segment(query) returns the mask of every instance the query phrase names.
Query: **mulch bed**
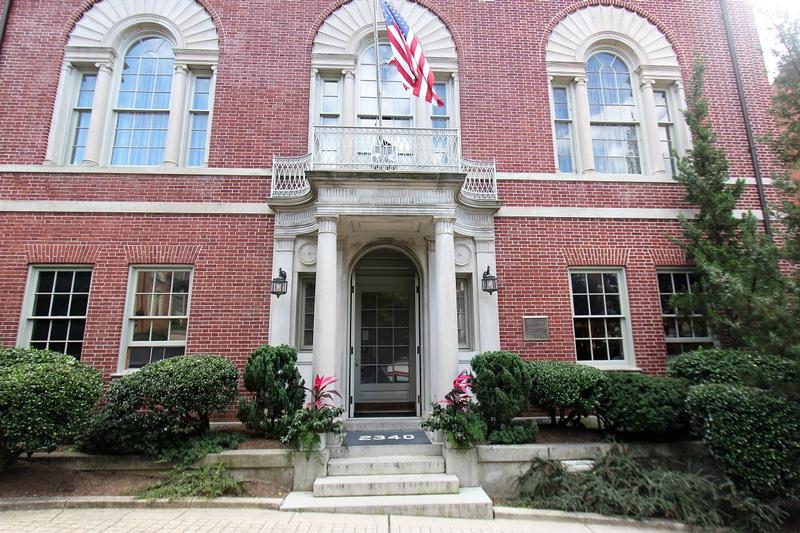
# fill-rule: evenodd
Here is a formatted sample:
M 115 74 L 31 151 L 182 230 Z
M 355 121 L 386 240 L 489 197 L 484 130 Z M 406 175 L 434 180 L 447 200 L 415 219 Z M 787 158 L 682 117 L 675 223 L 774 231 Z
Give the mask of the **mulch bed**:
M 538 433 L 536 437 L 536 444 L 552 444 L 561 443 L 568 444 L 599 443 L 608 441 L 607 435 L 604 431 L 595 429 L 541 425 Z
M 238 445 L 237 449 L 245 450 L 266 449 L 285 449 L 288 447 L 278 440 L 263 438 L 250 437 Z

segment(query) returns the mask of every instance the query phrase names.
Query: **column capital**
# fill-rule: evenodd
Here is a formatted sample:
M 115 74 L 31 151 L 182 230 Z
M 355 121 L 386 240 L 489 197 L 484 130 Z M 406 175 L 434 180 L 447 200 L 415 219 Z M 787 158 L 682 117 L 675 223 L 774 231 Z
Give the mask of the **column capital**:
M 189 69 L 188 65 L 185 63 L 175 63 L 174 66 L 174 70 L 175 74 L 182 74 L 184 75 L 188 73 Z
M 107 74 L 111 74 L 113 71 L 113 62 L 110 60 L 106 60 L 95 63 L 95 67 L 99 70 L 97 71 Z
M 345 79 L 351 78 L 355 78 L 355 68 L 353 67 L 347 67 L 342 69 L 342 73 Z
M 328 233 L 337 234 L 338 216 L 317 216 L 318 232 L 320 234 L 324 233 Z
M 574 83 L 579 86 L 586 86 L 587 80 L 586 76 L 584 75 L 579 75 L 574 77 Z
M 640 82 L 640 88 L 643 89 L 652 89 L 655 82 L 655 80 L 651 78 L 642 78 Z
M 437 235 L 442 234 L 453 234 L 454 230 L 455 222 L 456 221 L 455 217 L 434 217 L 435 228 L 435 232 Z
M 275 238 L 274 250 L 277 252 L 293 252 L 295 239 L 294 237 L 289 238 L 281 237 Z
M 459 73 L 457 72 L 452 72 L 451 75 L 451 79 L 455 81 L 457 81 L 459 78 Z

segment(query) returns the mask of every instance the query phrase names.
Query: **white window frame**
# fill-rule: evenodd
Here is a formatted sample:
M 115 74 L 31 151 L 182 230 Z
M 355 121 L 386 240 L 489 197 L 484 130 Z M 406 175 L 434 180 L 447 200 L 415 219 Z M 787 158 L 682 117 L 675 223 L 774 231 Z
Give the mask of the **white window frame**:
M 179 264 L 167 264 L 163 265 L 130 265 L 126 293 L 125 310 L 117 369 L 121 373 L 138 370 L 128 367 L 127 350 L 131 345 L 140 346 L 152 346 L 156 344 L 160 346 L 183 346 L 184 350 L 188 346 L 191 321 L 191 310 L 196 270 L 193 265 Z M 133 310 L 135 302 L 136 273 L 146 271 L 186 271 L 190 273 L 186 315 L 187 323 L 186 338 L 183 342 L 173 341 L 148 341 L 132 341 L 133 329 Z
M 71 101 L 73 102 L 67 127 L 66 137 L 64 141 L 64 152 L 63 157 L 65 164 L 73 166 L 80 165 L 83 161 L 72 161 L 72 154 L 76 136 L 76 130 L 78 123 L 78 115 L 82 112 L 88 112 L 91 120 L 91 114 L 94 109 L 94 104 L 96 88 L 96 78 L 95 81 L 95 87 L 92 92 L 92 103 L 90 107 L 79 107 L 78 104 L 83 79 L 88 75 L 92 75 L 97 77 L 97 70 L 83 69 L 78 69 L 77 74 L 77 78 L 72 89 Z
M 180 158 L 182 165 L 188 168 L 203 168 L 208 166 L 209 153 L 210 149 L 216 80 L 216 69 L 212 67 L 202 67 L 194 69 L 190 67 L 188 74 L 191 78 L 188 86 L 187 95 L 186 110 L 183 127 L 184 132 Z M 194 92 L 197 78 L 210 78 L 208 110 L 206 113 L 208 117 L 204 160 L 202 165 L 189 166 L 189 160 L 191 141 L 192 116 L 196 113 L 193 107 Z
M 475 310 L 473 294 L 473 276 L 468 273 L 456 273 L 456 284 L 460 280 L 465 282 L 464 301 L 465 333 L 467 341 L 463 344 L 459 341 L 458 350 L 469 352 L 473 350 L 475 345 L 474 310 Z M 456 303 L 456 310 L 458 315 L 458 300 Z M 459 319 L 456 316 L 456 321 Z
M 551 128 L 553 143 L 553 153 L 556 172 L 562 174 L 577 174 L 580 167 L 579 152 L 577 144 L 576 133 L 574 98 L 574 91 L 572 83 L 565 83 L 551 82 L 550 87 L 550 98 Z M 562 171 L 559 164 L 557 143 L 556 124 L 560 122 L 569 124 L 573 169 L 571 173 Z M 560 119 L 556 117 L 555 108 L 555 89 L 563 89 L 566 95 L 569 117 L 569 119 Z
M 312 324 L 312 343 L 307 345 L 304 341 L 306 301 L 305 294 L 306 283 L 310 283 L 315 286 L 316 282 L 316 274 L 313 272 L 303 272 L 298 274 L 297 291 L 296 314 L 297 318 L 296 323 L 296 347 L 298 352 L 308 352 L 313 350 L 313 321 Z
M 713 334 L 707 320 L 703 314 L 695 313 L 691 318 L 701 318 L 706 321 L 706 327 L 708 335 L 703 337 L 668 337 L 664 331 L 664 341 L 666 345 L 673 344 L 709 344 L 713 346 L 718 345 L 718 340 Z M 660 315 L 662 319 L 662 330 L 663 328 L 663 318 L 672 318 L 677 319 L 681 315 L 671 314 L 665 314 L 660 304 L 661 295 L 667 293 L 662 293 L 658 279 L 658 275 L 663 274 L 667 274 L 671 275 L 678 274 L 691 274 L 697 272 L 690 268 L 672 267 L 667 268 L 658 268 L 656 271 L 656 285 L 659 297 L 659 301 Z M 673 294 L 683 294 L 674 292 L 674 278 L 672 278 Z
M 64 319 L 83 319 L 88 323 L 88 314 L 92 298 L 92 287 L 94 283 L 94 270 L 92 265 L 82 264 L 37 264 L 28 266 L 28 271 L 17 338 L 17 347 L 26 348 L 30 346 L 33 327 L 33 322 L 37 317 L 33 315 L 35 300 L 35 295 L 40 273 L 44 271 L 50 271 L 91 272 L 91 278 L 87 301 L 86 315 L 80 316 L 65 316 Z M 85 344 L 85 330 L 81 343 Z
M 576 363 L 594 367 L 605 370 L 612 370 L 617 369 L 632 370 L 636 369 L 634 347 L 626 275 L 626 269 L 622 267 L 574 267 L 567 270 L 567 281 L 569 288 L 570 317 L 572 333 L 572 350 Z M 619 286 L 623 356 L 622 360 L 579 361 L 577 357 L 575 326 L 575 313 L 571 275 L 580 273 L 597 273 L 601 274 L 608 273 L 617 274 Z M 610 315 L 595 315 L 599 318 L 605 318 Z

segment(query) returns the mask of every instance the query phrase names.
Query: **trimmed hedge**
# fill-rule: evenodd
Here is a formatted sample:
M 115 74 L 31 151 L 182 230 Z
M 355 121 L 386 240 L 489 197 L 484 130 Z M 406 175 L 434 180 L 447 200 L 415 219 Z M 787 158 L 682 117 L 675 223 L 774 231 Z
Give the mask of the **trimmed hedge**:
M 678 379 L 657 377 L 628 372 L 607 372 L 600 392 L 598 402 L 598 414 L 607 427 L 615 431 L 630 433 L 668 434 L 672 437 L 682 434 L 687 427 L 684 406 L 688 390 L 684 382 Z
M 302 408 L 305 395 L 304 384 L 296 365 L 297 360 L 296 349 L 285 345 L 275 347 L 264 345 L 257 348 L 249 357 L 244 370 L 243 376 L 246 389 L 256 395 L 253 399 L 240 398 L 237 416 L 248 428 L 261 434 L 280 437 L 282 432 L 280 421 L 284 415 L 290 415 Z
M 562 425 L 577 421 L 583 416 L 587 416 L 597 409 L 600 391 L 605 379 L 604 374 L 598 369 L 574 363 L 551 361 L 529 361 L 528 366 L 532 381 L 530 400 L 532 404 L 546 410 L 549 414 L 553 424 L 558 423 Z
M 158 454 L 161 450 L 179 445 L 188 437 L 209 431 L 209 415 L 228 408 L 236 397 L 238 373 L 233 363 L 224 357 L 212 355 L 174 357 L 149 364 L 135 372 L 113 380 L 106 395 L 107 404 L 94 421 L 82 444 L 83 449 L 90 452 L 123 454 L 132 453 Z
M 714 457 L 723 471 L 738 487 L 762 498 L 798 496 L 800 490 L 800 404 L 780 395 L 755 388 L 738 385 L 708 384 L 691 387 L 687 399 L 687 409 L 693 431 L 702 436 L 709 454 Z
M 748 384 L 762 382 L 780 382 L 789 383 L 796 382 L 799 377 L 796 363 L 777 356 L 763 355 L 730 349 L 713 348 L 711 349 L 700 349 L 680 355 L 669 361 L 668 366 L 668 372 L 669 376 L 683 379 L 692 384 L 718 383 L 723 384 Z
M 85 429 L 99 401 L 103 383 L 100 373 L 68 355 L 41 350 L 9 349 L 0 349 L 0 469 L 12 462 L 21 454 L 29 454 L 41 449 L 51 452 L 60 444 L 73 442 Z
M 471 363 L 473 374 L 471 382 L 471 387 L 479 404 L 477 408 L 490 431 L 498 429 L 502 426 L 510 424 L 511 420 L 528 407 L 528 398 L 531 386 L 531 377 L 524 363 L 517 354 L 505 351 L 483 352 L 475 356 Z
M 495 445 L 507 445 L 526 444 L 535 442 L 539 430 L 538 426 L 534 421 L 529 424 L 519 423 L 514 423 L 508 426 L 504 425 L 498 429 L 490 432 L 487 438 L 488 444 Z

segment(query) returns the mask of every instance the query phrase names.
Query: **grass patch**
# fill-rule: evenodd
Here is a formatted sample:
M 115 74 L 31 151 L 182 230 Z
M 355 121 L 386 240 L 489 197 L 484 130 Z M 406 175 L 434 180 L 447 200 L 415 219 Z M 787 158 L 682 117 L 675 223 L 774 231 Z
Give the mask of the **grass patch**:
M 519 479 L 522 497 L 518 504 L 526 507 L 574 512 L 589 512 L 628 517 L 638 519 L 653 518 L 675 520 L 705 528 L 731 527 L 740 531 L 771 531 L 778 528 L 786 515 L 776 507 L 769 505 L 739 491 L 729 480 L 717 478 L 701 472 L 684 471 L 673 467 L 632 459 L 617 446 L 608 453 L 597 457 L 593 471 L 581 473 L 567 473 L 558 462 L 535 460 L 530 470 Z
M 167 478 L 138 492 L 135 496 L 142 499 L 171 499 L 187 497 L 195 497 L 212 498 L 224 496 L 243 496 L 247 494 L 246 486 L 232 477 L 225 469 L 223 463 L 215 463 L 196 468 L 175 468 L 168 474 Z

